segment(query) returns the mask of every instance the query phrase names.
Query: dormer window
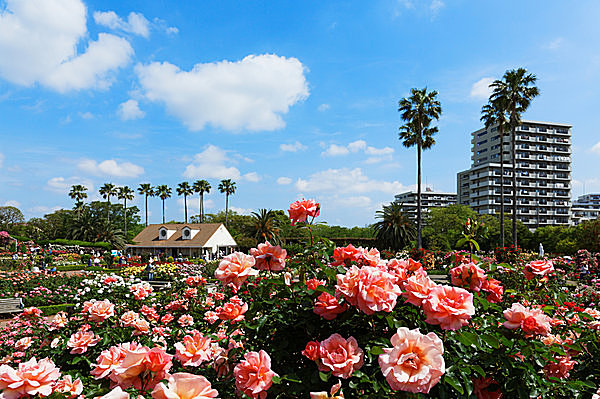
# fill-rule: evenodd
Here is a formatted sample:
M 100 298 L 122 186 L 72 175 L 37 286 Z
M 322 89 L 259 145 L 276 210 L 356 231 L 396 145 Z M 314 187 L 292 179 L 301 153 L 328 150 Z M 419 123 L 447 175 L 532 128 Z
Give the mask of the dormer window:
M 187 227 L 182 230 L 182 239 L 187 240 L 191 239 L 191 230 Z
M 158 236 L 159 240 L 168 240 L 175 232 L 175 230 L 170 230 L 163 226 L 163 227 L 160 228 L 158 232 Z

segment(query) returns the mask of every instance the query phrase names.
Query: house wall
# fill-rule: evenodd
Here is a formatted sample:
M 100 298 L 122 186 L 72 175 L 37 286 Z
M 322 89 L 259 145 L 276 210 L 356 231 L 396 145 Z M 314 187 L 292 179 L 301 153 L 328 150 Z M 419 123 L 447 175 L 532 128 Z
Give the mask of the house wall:
M 237 244 L 231 235 L 228 231 L 224 226 L 220 226 L 214 234 L 210 238 L 203 247 L 210 247 L 213 253 L 217 252 L 218 247 L 233 246 L 237 246 Z

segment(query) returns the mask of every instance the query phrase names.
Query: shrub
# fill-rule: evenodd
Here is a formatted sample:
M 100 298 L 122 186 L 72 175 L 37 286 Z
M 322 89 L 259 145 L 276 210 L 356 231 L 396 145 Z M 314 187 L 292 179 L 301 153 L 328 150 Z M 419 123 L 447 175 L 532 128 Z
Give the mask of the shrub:
M 105 252 L 103 256 L 103 257 L 105 264 L 109 267 L 113 265 L 114 259 L 113 255 L 109 252 Z

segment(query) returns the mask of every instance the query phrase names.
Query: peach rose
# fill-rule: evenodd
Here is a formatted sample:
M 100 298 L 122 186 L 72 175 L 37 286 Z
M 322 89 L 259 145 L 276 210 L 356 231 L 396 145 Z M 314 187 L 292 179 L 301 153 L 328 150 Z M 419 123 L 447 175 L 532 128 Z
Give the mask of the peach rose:
M 346 340 L 340 335 L 336 333 L 320 343 L 319 352 L 319 370 L 325 372 L 331 372 L 334 376 L 342 378 L 349 378 L 355 370 L 360 369 L 364 362 L 364 355 L 363 350 L 359 347 L 355 338 L 351 337 Z
M 159 320 L 160 316 L 157 312 L 154 306 L 152 307 L 148 307 L 147 305 L 143 305 L 140 310 L 140 313 L 150 320 L 155 322 Z
M 190 276 L 186 278 L 186 284 L 192 287 L 196 287 L 198 286 L 206 283 L 206 281 L 203 277 L 199 276 Z
M 423 309 L 427 317 L 425 322 L 435 325 L 439 324 L 442 329 L 447 330 L 456 330 L 468 324 L 469 319 L 475 314 L 475 309 L 473 303 L 473 294 L 461 288 L 453 287 L 444 285 L 432 288 L 430 295 L 422 304 Z
M 241 305 L 238 303 L 229 302 L 220 307 L 215 309 L 218 317 L 223 320 L 230 320 L 232 323 L 240 321 L 244 319 L 244 313 L 248 310 L 248 306 L 245 302 Z
M 65 375 L 62 379 L 57 382 L 54 388 L 54 392 L 59 392 L 65 394 L 70 394 L 69 397 L 74 398 L 82 393 L 83 389 L 83 384 L 79 377 L 73 382 L 71 375 Z
M 60 312 L 56 314 L 52 320 L 51 329 L 61 328 L 67 325 L 68 321 L 68 318 L 66 313 L 64 312 Z
M 571 371 L 574 367 L 577 362 L 570 359 L 572 358 L 568 355 L 564 356 L 555 356 L 555 358 L 547 363 L 547 364 L 544 368 L 544 372 L 547 378 L 553 377 L 560 379 L 565 379 L 569 377 Z
M 420 333 L 419 329 L 410 330 L 401 326 L 391 338 L 392 348 L 383 348 L 384 353 L 380 355 L 378 361 L 383 374 L 392 389 L 406 391 L 414 393 L 428 393 L 432 387 L 438 383 L 441 377 L 445 372 L 445 362 L 443 356 L 444 351 L 443 342 L 435 333 L 431 332 L 426 335 Z
M 212 340 L 208 337 L 203 336 L 199 331 L 193 331 L 192 335 L 187 335 L 184 337 L 183 342 L 177 342 L 175 345 L 176 353 L 175 358 L 180 361 L 183 366 L 200 366 L 203 362 L 211 360 L 212 356 L 212 351 L 211 346 Z
M 95 399 L 130 399 L 130 394 L 122 390 L 121 386 L 117 386 L 109 392 L 103 396 L 94 398 Z
M 240 288 L 242 284 L 248 277 L 257 275 L 259 271 L 253 268 L 256 262 L 254 257 L 250 255 L 247 255 L 241 252 L 234 252 L 234 253 L 223 258 L 219 264 L 218 268 L 215 271 L 215 277 L 225 286 L 231 283 L 238 289 Z
M 26 362 L 20 363 L 17 370 L 7 365 L 0 365 L 0 389 L 2 392 L 0 396 L 7 399 L 16 398 L 24 396 L 32 396 L 37 395 L 44 396 L 48 396 L 52 393 L 54 384 L 60 377 L 60 371 L 49 358 L 45 358 L 38 361 L 37 362 L 35 356 Z
M 344 275 L 337 275 L 336 296 L 343 295 L 348 302 L 355 306 L 368 315 L 381 311 L 391 312 L 396 305 L 397 298 L 401 293 L 400 288 L 394 284 L 394 277 L 388 273 L 374 267 L 366 266 L 359 269 L 354 266 Z
M 119 365 L 121 361 L 124 357 L 126 352 L 120 348 L 116 346 L 112 346 L 107 350 L 102 351 L 96 360 L 97 363 L 91 365 L 95 368 L 90 372 L 96 379 L 104 378 L 110 375 L 115 368 Z
M 338 382 L 331 387 L 330 392 L 331 396 L 329 396 L 327 392 L 310 392 L 310 399 L 344 399 L 344 395 L 341 392 L 339 396 L 337 393 L 341 388 L 341 382 L 339 379 Z
M 490 279 L 485 280 L 482 286 L 482 290 L 488 293 L 486 299 L 490 302 L 494 303 L 498 303 L 502 301 L 503 290 L 503 286 L 502 286 L 500 281 L 492 278 L 488 278 Z
M 420 267 L 414 274 L 404 281 L 403 288 L 406 291 L 401 294 L 406 298 L 406 302 L 419 307 L 425 299 L 428 298 L 432 289 L 437 286 L 427 275 L 427 273 Z
M 148 297 L 149 295 L 153 290 L 152 286 L 150 284 L 146 283 L 139 283 L 133 285 L 129 287 L 130 292 L 134 295 L 134 298 L 138 300 L 142 300 Z
M 172 364 L 172 356 L 167 354 L 163 348 L 157 347 L 150 349 L 144 346 L 128 349 L 125 355 L 121 362 L 113 371 L 113 376 L 110 378 L 123 388 L 127 388 L 133 385 L 137 390 L 141 389 L 141 381 L 140 376 L 147 372 L 151 372 L 153 377 L 150 381 L 147 381 L 146 388 L 150 389 L 154 388 L 156 384 L 166 377 Z
M 23 351 L 30 347 L 32 345 L 33 341 L 31 337 L 24 337 L 20 339 L 14 344 L 15 349 L 19 351 Z
M 451 269 L 450 272 L 452 284 L 460 287 L 468 285 L 471 290 L 478 293 L 481 289 L 483 284 L 487 279 L 485 271 L 475 264 L 471 262 L 472 263 L 462 264 Z
M 403 282 L 408 279 L 408 270 L 407 261 L 404 261 L 394 258 L 390 260 L 386 263 L 387 272 L 395 277 L 395 284 L 402 286 Z
M 218 395 L 218 390 L 212 389 L 211 384 L 206 378 L 200 375 L 195 375 L 187 373 L 176 373 L 169 376 L 167 384 L 161 383 L 157 384 L 152 393 L 152 398 L 159 399 L 205 399 L 216 398 Z
M 268 354 L 262 350 L 258 352 L 248 352 L 244 355 L 244 359 L 234 367 L 235 384 L 237 389 L 254 399 L 255 398 L 265 399 L 267 395 L 266 391 L 271 387 L 273 377 L 278 375 L 271 370 L 271 360 Z
M 303 198 L 302 200 L 299 200 L 291 204 L 288 211 L 292 226 L 299 222 L 307 222 L 307 219 L 309 216 L 313 218 L 319 216 L 320 212 L 320 204 L 312 200 L 307 200 Z
M 507 321 L 502 324 L 507 328 L 514 329 L 521 328 L 528 336 L 535 335 L 547 336 L 551 331 L 551 318 L 543 313 L 542 309 L 532 309 L 524 306 L 518 303 L 513 303 L 510 309 L 506 309 L 503 313 Z
M 140 317 L 140 318 L 134 320 L 132 324 L 133 327 L 135 328 L 134 335 L 140 335 L 148 333 L 150 330 L 150 326 L 148 322 L 144 319 Z
M 336 291 L 335 294 L 338 298 L 342 296 L 353 306 L 357 306 L 358 287 L 359 283 L 360 275 L 360 269 L 356 266 L 352 265 L 347 271 L 346 274 L 338 274 L 337 277 Z
M 96 322 L 101 322 L 115 315 L 114 309 L 114 305 L 107 299 L 101 301 L 97 301 L 95 302 L 87 308 L 87 311 L 90 315 L 90 320 Z
M 362 259 L 363 253 L 362 248 L 357 248 L 350 244 L 345 247 L 336 247 L 333 254 L 334 262 L 331 263 L 332 266 L 346 265 L 345 266 L 350 268 L 351 262 L 358 262 Z
M 70 352 L 72 354 L 81 354 L 87 352 L 88 347 L 97 345 L 96 344 L 102 339 L 97 336 L 91 331 L 78 331 L 72 335 L 67 343 L 67 347 L 72 348 Z
M 523 272 L 527 280 L 530 280 L 536 276 L 542 277 L 554 271 L 554 267 L 553 266 L 552 261 L 546 260 L 537 260 L 528 263 L 524 268 Z
M 257 248 L 250 249 L 250 254 L 255 258 L 256 262 L 255 266 L 258 270 L 281 271 L 285 266 L 285 260 L 287 255 L 287 251 L 279 246 L 273 246 L 268 241 L 262 244 L 258 244 Z
M 120 321 L 123 327 L 129 327 L 133 326 L 136 320 L 140 318 L 139 314 L 133 311 L 127 311 L 120 317 Z
M 327 320 L 332 320 L 336 318 L 338 314 L 342 313 L 348 309 L 348 304 L 340 305 L 337 299 L 333 296 L 326 292 L 322 292 L 319 296 L 316 301 L 314 307 L 313 312 Z

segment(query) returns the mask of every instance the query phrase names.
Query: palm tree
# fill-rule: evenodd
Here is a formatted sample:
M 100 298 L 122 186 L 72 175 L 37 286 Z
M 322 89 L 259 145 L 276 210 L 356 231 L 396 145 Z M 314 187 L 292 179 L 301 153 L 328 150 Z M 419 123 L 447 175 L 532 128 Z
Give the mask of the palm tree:
M 272 244 L 279 244 L 280 240 L 279 235 L 280 230 L 276 225 L 276 215 L 273 210 L 259 209 L 258 213 L 256 212 L 252 212 L 252 220 L 251 233 L 259 244 L 268 241 Z
M 132 200 L 134 197 L 134 190 L 127 186 L 122 186 L 124 187 L 119 187 L 118 192 L 118 198 L 124 201 L 124 233 L 125 239 L 127 236 L 127 200 Z
M 152 197 L 156 195 L 156 194 L 150 183 L 142 183 L 138 188 L 138 193 L 145 196 L 145 225 L 148 226 L 148 196 Z
M 165 200 L 171 197 L 172 191 L 173 190 L 166 185 L 160 185 L 156 187 L 155 195 L 161 198 L 162 202 L 162 215 L 163 225 L 165 222 Z
M 504 218 L 504 126 L 508 123 L 506 111 L 506 106 L 502 98 L 496 98 L 498 99 L 488 101 L 490 102 L 482 107 L 482 115 L 480 120 L 484 122 L 486 130 L 497 124 L 500 137 L 500 152 L 499 156 L 500 160 L 500 227 L 501 247 L 505 247 Z
M 211 186 L 209 182 L 205 180 L 197 180 L 193 185 L 194 192 L 199 193 L 199 210 L 200 222 L 204 224 L 204 206 L 203 197 L 204 193 L 210 193 Z
M 427 92 L 427 87 L 421 90 L 413 88 L 410 97 L 399 100 L 399 107 L 398 111 L 402 113 L 402 120 L 406 122 L 405 125 L 401 126 L 399 135 L 405 147 L 417 146 L 417 162 L 418 166 L 417 187 L 417 248 L 421 249 L 422 245 L 421 231 L 422 227 L 421 208 L 421 151 L 433 146 L 436 143 L 432 136 L 439 131 L 436 127 L 429 127 L 433 119 L 438 120 L 442 111 L 440 102 L 437 99 L 438 91 Z
M 192 194 L 194 191 L 192 187 L 190 186 L 188 182 L 183 182 L 178 184 L 178 186 L 176 190 L 178 195 L 183 195 L 184 197 L 184 204 L 185 220 L 186 225 L 187 223 L 187 196 Z
M 415 238 L 415 228 L 414 224 L 402 210 L 402 204 L 393 201 L 389 206 L 383 206 L 383 209 L 376 212 L 376 217 L 381 220 L 373 225 L 376 235 L 377 240 L 381 246 L 393 250 L 399 250 L 403 248 Z
M 228 221 L 228 199 L 229 195 L 233 195 L 235 193 L 236 187 L 236 183 L 231 181 L 231 179 L 225 179 L 220 181 L 220 183 L 218 187 L 219 191 L 226 194 L 226 219 L 225 224 L 227 227 Z
M 105 183 L 101 188 L 100 186 L 99 192 L 105 200 L 106 198 L 108 203 L 107 212 L 107 220 L 110 224 L 110 197 L 118 194 L 117 187 L 113 184 L 109 183 Z
M 78 219 L 80 216 L 81 211 L 81 207 L 83 204 L 83 200 L 88 197 L 86 191 L 88 190 L 86 186 L 80 185 L 72 185 L 71 190 L 68 194 L 70 198 L 75 200 L 75 206 L 78 211 Z
M 509 116 L 509 123 L 511 130 L 512 181 L 513 190 L 512 209 L 512 221 L 513 245 L 517 247 L 517 201 L 516 168 L 516 127 L 521 123 L 521 116 L 527 109 L 530 105 L 533 98 L 539 95 L 539 90 L 535 85 L 537 79 L 535 75 L 529 73 L 523 68 L 506 71 L 502 80 L 497 80 L 492 83 L 493 91 L 490 97 L 492 101 L 501 101 L 506 108 L 505 109 Z

